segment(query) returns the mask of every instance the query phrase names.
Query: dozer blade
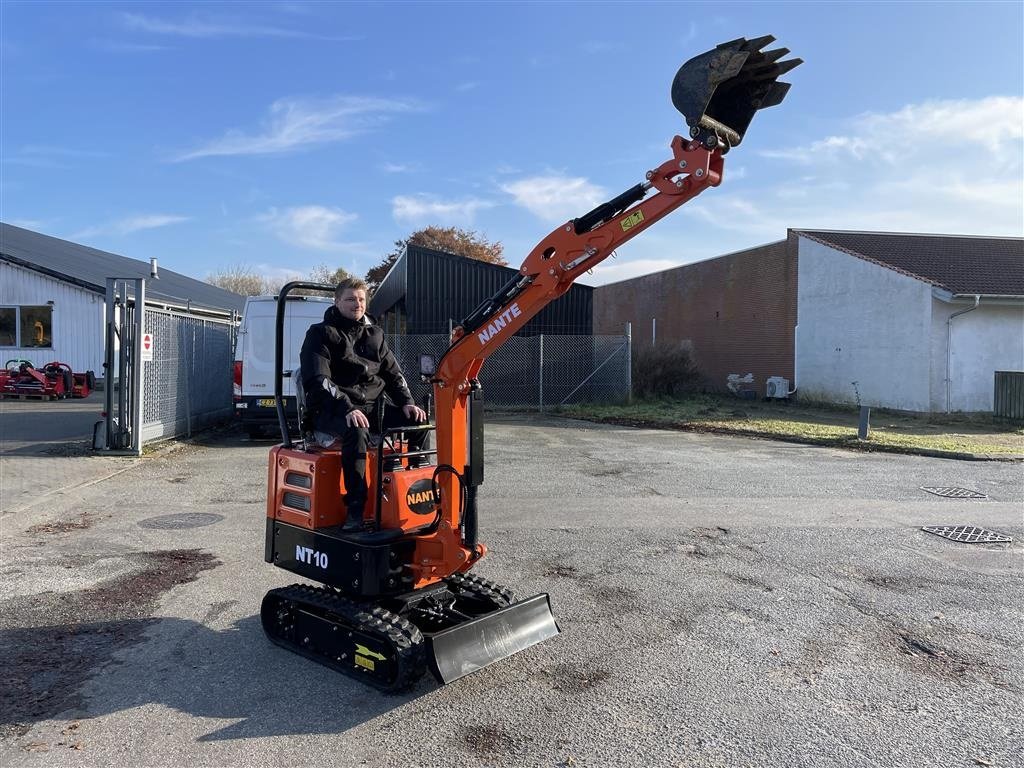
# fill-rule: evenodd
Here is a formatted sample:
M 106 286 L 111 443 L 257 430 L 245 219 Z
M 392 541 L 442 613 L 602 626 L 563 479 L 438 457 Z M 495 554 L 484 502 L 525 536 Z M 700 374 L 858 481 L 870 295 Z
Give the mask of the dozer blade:
M 778 78 L 802 63 L 801 59 L 779 60 L 790 51 L 784 48 L 766 51 L 760 49 L 776 40 L 769 35 L 749 40 L 742 38 L 724 43 L 687 61 L 677 72 L 672 85 L 671 96 L 673 104 L 683 115 L 690 128 L 690 136 L 711 149 L 721 145 L 724 152 L 740 143 L 755 113 L 759 110 L 781 103 L 790 87 L 789 83 L 779 82 Z
M 515 654 L 558 634 L 559 630 L 551 612 L 548 594 L 540 594 L 504 608 L 428 636 L 429 649 L 428 660 L 431 670 L 441 683 L 446 684 Z

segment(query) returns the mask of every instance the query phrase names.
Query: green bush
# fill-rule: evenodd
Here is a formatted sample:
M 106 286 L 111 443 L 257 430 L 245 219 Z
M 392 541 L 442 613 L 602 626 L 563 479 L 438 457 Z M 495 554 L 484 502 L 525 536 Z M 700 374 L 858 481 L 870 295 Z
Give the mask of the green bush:
M 654 345 L 645 345 L 633 348 L 632 371 L 633 395 L 641 397 L 677 396 L 702 391 L 705 385 L 704 379 L 698 370 L 688 349 L 678 343 L 661 342 Z

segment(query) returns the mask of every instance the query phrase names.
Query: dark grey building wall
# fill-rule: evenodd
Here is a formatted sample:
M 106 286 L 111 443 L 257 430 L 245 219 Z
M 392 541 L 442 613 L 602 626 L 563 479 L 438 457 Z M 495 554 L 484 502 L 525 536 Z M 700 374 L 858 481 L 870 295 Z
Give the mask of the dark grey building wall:
M 435 334 L 448 332 L 450 322 L 456 326 L 482 302 L 491 296 L 517 274 L 517 270 L 411 245 L 376 291 L 371 301 L 370 312 L 388 332 L 412 334 Z M 567 293 L 550 304 L 528 323 L 518 335 L 556 334 L 563 335 L 591 335 L 593 328 L 593 287 L 573 285 Z

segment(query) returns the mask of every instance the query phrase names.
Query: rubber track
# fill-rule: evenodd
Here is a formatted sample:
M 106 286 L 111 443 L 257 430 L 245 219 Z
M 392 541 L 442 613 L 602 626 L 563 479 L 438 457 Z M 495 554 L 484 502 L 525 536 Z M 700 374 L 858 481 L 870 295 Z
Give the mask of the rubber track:
M 511 589 L 498 584 L 471 573 L 457 573 L 445 579 L 450 588 L 467 592 L 473 595 L 481 597 L 491 602 L 498 608 L 504 608 L 514 603 L 514 595 Z
M 420 630 L 409 621 L 379 606 L 356 603 L 330 590 L 301 584 L 274 589 L 267 593 L 265 600 L 272 596 L 280 601 L 288 601 L 304 607 L 319 615 L 333 614 L 341 619 L 338 624 L 343 627 L 378 636 L 391 647 L 395 657 L 397 672 L 393 682 L 381 681 L 351 665 L 339 663 L 331 657 L 319 652 L 311 652 L 269 631 L 264 622 L 264 628 L 270 640 L 278 645 L 386 691 L 400 691 L 411 687 L 422 675 L 426 668 L 426 647 Z

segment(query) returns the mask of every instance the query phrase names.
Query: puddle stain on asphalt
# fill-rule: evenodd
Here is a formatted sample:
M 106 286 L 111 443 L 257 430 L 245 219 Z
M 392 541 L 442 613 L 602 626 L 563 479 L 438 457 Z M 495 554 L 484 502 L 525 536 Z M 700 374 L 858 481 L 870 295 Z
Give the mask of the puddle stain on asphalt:
M 477 755 L 509 754 L 515 752 L 520 743 L 506 731 L 496 726 L 463 726 L 460 736 L 461 743 Z
M 611 673 L 606 669 L 599 667 L 581 667 L 577 665 L 561 664 L 550 671 L 544 670 L 544 674 L 549 677 L 551 686 L 554 690 L 567 693 L 582 693 L 603 683 L 611 678 Z
M 90 528 L 94 521 L 87 512 L 81 514 L 77 519 L 66 521 L 57 521 L 41 523 L 33 526 L 26 530 L 30 534 L 53 533 L 65 533 L 76 530 L 82 530 Z
M 47 592 L 0 602 L 0 658 L 4 659 L 5 684 L 0 690 L 0 739 L 24 735 L 34 723 L 80 705 L 80 687 L 95 671 L 110 662 L 118 651 L 140 642 L 146 629 L 157 621 L 151 615 L 162 595 L 175 586 L 196 580 L 200 572 L 214 568 L 221 562 L 212 555 L 197 549 L 137 553 L 128 557 L 139 569 L 91 588 L 68 593 Z

